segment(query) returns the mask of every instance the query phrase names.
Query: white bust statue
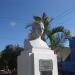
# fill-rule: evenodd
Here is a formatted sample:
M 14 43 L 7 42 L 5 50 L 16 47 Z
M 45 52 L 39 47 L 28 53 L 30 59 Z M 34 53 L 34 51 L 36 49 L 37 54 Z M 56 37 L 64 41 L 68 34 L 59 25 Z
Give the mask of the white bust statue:
M 26 49 L 29 48 L 49 48 L 47 44 L 41 39 L 41 37 L 44 31 L 44 24 L 41 22 L 37 23 L 39 22 L 34 22 L 32 25 L 32 31 L 29 35 L 29 36 L 28 40 L 26 40 L 24 45 Z

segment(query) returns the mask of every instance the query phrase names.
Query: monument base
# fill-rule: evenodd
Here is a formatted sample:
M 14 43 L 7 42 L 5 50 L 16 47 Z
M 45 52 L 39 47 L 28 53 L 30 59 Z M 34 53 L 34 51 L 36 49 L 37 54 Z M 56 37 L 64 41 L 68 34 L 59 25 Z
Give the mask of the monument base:
M 54 51 L 51 50 L 46 48 L 47 49 L 43 48 L 45 49 L 41 48 L 32 48 L 32 50 L 22 51 L 20 56 L 18 56 L 18 72 L 17 70 L 18 74 L 19 75 L 58 75 L 57 61 L 57 57 L 55 53 L 54 55 Z M 33 52 L 30 52 L 31 51 Z

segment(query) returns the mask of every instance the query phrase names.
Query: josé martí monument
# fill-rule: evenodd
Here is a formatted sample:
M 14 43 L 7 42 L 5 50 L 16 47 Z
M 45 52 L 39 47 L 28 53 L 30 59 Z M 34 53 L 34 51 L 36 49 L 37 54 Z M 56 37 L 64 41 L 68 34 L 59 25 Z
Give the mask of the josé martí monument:
M 43 34 L 44 30 L 44 26 L 42 22 L 37 23 L 39 22 L 34 22 L 32 25 L 32 30 L 30 34 L 29 33 L 29 37 L 26 41 L 25 39 L 24 46 L 24 52 L 23 50 L 19 56 L 18 57 L 18 61 L 17 59 L 18 64 L 17 71 L 17 75 L 58 75 L 57 59 L 57 57 L 55 53 L 54 55 L 54 51 L 50 49 L 46 43 L 41 39 L 41 37 Z

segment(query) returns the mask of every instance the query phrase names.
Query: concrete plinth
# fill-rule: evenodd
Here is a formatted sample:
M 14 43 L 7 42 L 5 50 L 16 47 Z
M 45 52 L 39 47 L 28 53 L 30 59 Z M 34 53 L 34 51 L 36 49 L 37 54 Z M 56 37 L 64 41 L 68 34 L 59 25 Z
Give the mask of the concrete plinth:
M 54 55 L 54 51 L 53 51 L 48 48 L 32 48 L 32 50 L 25 51 L 25 50 L 20 53 L 22 54 L 18 56 L 18 75 L 46 75 L 44 74 L 49 75 L 58 75 L 57 61 L 57 57 L 55 53 Z

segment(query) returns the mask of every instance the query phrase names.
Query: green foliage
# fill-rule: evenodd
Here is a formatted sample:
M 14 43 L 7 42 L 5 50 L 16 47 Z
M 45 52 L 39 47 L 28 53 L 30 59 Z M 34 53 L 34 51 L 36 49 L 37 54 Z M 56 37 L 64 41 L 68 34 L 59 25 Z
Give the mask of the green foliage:
M 14 68 L 17 69 L 17 57 L 23 49 L 24 48 L 18 47 L 20 46 L 7 45 L 5 49 L 1 52 L 0 65 L 1 66 L 0 69 L 3 69 L 1 68 L 5 69 L 10 69 L 12 71 Z M 7 67 L 8 67 L 9 68 L 7 68 Z
M 41 20 L 41 18 L 37 16 L 32 17 L 38 22 L 42 21 Z
M 51 23 L 53 20 L 51 17 L 49 20 L 49 18 L 44 12 L 42 16 L 35 16 L 33 17 L 34 21 L 38 22 L 42 21 L 44 25 L 45 29 L 43 35 L 42 36 L 42 40 L 46 41 L 48 38 L 50 42 L 49 41 L 49 46 L 53 49 L 57 47 L 58 46 L 63 46 L 63 44 L 68 38 L 68 40 L 71 39 L 71 35 L 70 31 L 64 28 L 64 26 L 60 26 L 52 28 L 51 27 Z M 46 37 L 47 35 L 47 39 Z M 62 37 L 63 35 L 63 39 Z M 59 34 L 59 32 L 60 32 L 60 33 Z M 57 34 L 59 35 L 56 35 Z M 59 36 L 60 35 L 62 36 Z

